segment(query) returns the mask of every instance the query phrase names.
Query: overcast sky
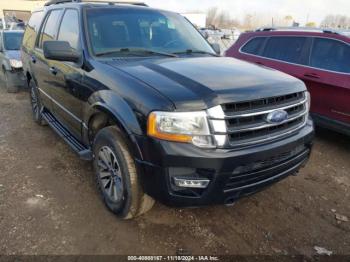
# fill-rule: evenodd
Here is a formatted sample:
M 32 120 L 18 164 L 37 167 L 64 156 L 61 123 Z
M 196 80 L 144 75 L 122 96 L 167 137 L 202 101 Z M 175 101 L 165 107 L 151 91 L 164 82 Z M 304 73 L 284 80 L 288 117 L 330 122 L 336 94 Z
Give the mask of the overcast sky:
M 235 18 L 240 19 L 247 13 L 259 15 L 260 14 L 283 17 L 287 15 L 293 16 L 295 20 L 303 24 L 306 22 L 307 17 L 309 18 L 308 22 L 315 22 L 320 23 L 327 14 L 338 14 L 349 15 L 350 11 L 350 0 L 145 0 L 150 6 L 179 12 L 196 11 L 204 11 L 211 7 L 216 6 L 222 9 L 230 11 L 231 15 Z

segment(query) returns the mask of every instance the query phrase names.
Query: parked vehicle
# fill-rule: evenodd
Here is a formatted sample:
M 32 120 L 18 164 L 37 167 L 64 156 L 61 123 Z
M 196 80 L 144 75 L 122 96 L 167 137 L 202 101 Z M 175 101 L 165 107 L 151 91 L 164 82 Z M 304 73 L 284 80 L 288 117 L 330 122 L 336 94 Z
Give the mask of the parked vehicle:
M 203 28 L 199 29 L 200 33 L 206 38 L 209 38 L 220 39 L 224 38 L 225 34 L 222 30 L 215 28 Z
M 221 29 L 221 31 L 222 31 L 224 35 L 223 34 L 223 39 L 233 40 L 237 40 L 239 37 L 241 33 L 239 29 L 235 28 L 233 29 Z
M 1 77 L 3 81 L 7 91 L 11 93 L 17 92 L 20 87 L 26 86 L 26 81 L 23 72 L 22 64 L 20 56 L 20 49 L 24 31 L 7 31 L 5 30 L 0 32 L 0 53 L 1 73 Z
M 266 28 L 258 31 L 242 34 L 238 41 L 227 51 L 226 55 L 232 57 L 262 65 L 282 71 L 303 80 L 311 94 L 311 112 L 316 124 L 350 135 L 350 36 L 349 32 L 343 31 L 336 31 L 317 29 L 293 28 L 286 29 L 270 28 Z
M 312 147 L 313 125 L 308 116 L 309 98 L 305 85 L 299 80 L 282 73 L 230 58 L 219 57 L 214 50 L 195 28 L 181 15 L 139 5 L 111 4 L 75 2 L 69 3 L 65 0 L 56 0 L 32 15 L 24 35 L 22 53 L 24 68 L 30 88 L 31 100 L 34 120 L 41 125 L 47 123 L 85 160 L 92 160 L 99 188 L 107 207 L 121 218 L 128 219 L 139 215 L 150 209 L 155 199 L 172 206 L 199 206 L 213 204 L 231 204 L 241 197 L 250 195 L 290 175 L 296 174 L 307 161 Z

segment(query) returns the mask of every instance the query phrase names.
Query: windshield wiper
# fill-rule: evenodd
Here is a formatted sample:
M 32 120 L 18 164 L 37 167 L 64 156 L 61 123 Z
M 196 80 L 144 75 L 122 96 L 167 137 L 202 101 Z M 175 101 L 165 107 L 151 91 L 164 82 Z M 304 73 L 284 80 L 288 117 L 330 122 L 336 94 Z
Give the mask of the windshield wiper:
M 153 50 L 149 49 L 137 48 L 134 49 L 130 48 L 121 48 L 123 49 L 109 50 L 104 52 L 100 52 L 95 54 L 97 56 L 103 56 L 117 53 L 131 55 L 135 55 L 139 56 L 141 52 L 142 53 L 145 53 L 151 55 L 158 55 L 172 57 L 179 57 L 175 54 L 174 54 L 163 52 Z
M 188 50 L 177 52 L 172 53 L 175 54 L 205 54 L 218 57 L 220 56 L 214 53 L 209 52 L 201 50 L 196 50 L 188 49 Z

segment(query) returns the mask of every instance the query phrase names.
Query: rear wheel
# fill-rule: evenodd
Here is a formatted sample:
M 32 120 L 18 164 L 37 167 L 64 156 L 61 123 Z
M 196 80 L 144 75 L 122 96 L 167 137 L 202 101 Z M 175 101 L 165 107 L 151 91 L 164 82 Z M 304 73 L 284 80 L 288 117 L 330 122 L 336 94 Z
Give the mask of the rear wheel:
M 93 147 L 94 155 L 94 161 L 93 163 L 97 181 L 98 187 L 104 202 L 109 209 L 119 217 L 123 219 L 131 219 L 144 213 L 151 209 L 154 203 L 154 200 L 143 192 L 136 169 L 135 163 L 128 148 L 123 135 L 117 127 L 113 126 L 111 127 L 107 127 L 99 131 L 96 136 Z
M 9 74 L 5 69 L 3 72 L 3 77 L 4 77 L 3 79 L 5 83 L 5 87 L 7 92 L 10 93 L 17 93 L 19 89 L 17 86 L 13 86 L 9 81 L 9 77 L 8 74 Z
M 38 94 L 38 89 L 33 79 L 31 79 L 29 83 L 29 85 L 30 93 L 29 91 L 31 104 L 32 111 L 32 115 L 33 119 L 37 124 L 42 125 L 46 125 L 46 123 L 42 116 L 42 104 L 40 98 Z

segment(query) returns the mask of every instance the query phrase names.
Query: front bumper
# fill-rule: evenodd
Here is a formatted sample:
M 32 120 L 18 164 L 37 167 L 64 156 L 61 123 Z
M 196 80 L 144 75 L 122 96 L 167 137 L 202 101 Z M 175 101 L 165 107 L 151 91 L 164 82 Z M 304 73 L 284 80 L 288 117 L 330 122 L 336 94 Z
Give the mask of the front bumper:
M 139 138 L 139 145 L 143 153 L 144 161 L 137 161 L 138 166 L 145 192 L 157 200 L 167 205 L 184 207 L 189 206 L 199 206 L 217 204 L 230 204 L 242 197 L 250 195 L 283 179 L 290 175 L 296 174 L 307 161 L 311 152 L 314 133 L 313 123 L 310 119 L 306 126 L 291 136 L 265 145 L 257 145 L 250 148 L 225 150 L 221 149 L 211 150 L 204 150 L 191 145 L 154 140 L 149 138 Z M 190 178 L 205 178 L 210 180 L 209 186 L 204 189 L 185 189 L 175 186 L 173 177 Z
M 8 79 L 8 85 L 12 86 L 21 87 L 25 87 L 26 85 L 26 80 L 25 76 L 23 72 L 23 69 L 12 69 L 11 71 L 7 71 Z

